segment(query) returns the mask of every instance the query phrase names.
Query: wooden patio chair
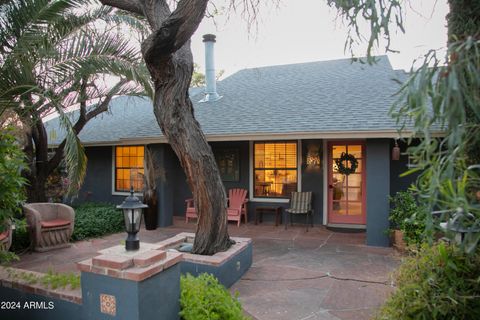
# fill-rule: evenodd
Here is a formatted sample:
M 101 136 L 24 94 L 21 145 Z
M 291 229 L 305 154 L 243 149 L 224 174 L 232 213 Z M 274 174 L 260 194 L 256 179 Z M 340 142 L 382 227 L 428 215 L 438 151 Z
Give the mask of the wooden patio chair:
M 243 189 L 230 189 L 229 191 L 228 206 L 227 211 L 228 217 L 228 221 L 237 221 L 237 226 L 239 226 L 243 215 L 245 223 L 247 223 L 247 200 L 246 198 L 247 194 L 247 190 Z
M 292 218 L 293 215 L 302 215 L 302 214 L 306 215 L 306 227 L 307 227 L 306 231 L 308 232 L 308 219 L 310 216 L 310 222 L 313 228 L 313 221 L 312 198 L 312 192 L 292 192 L 290 203 L 290 208 L 286 209 L 285 212 L 290 214 L 290 224 L 293 225 Z M 285 220 L 285 229 L 287 229 L 287 224 Z
M 185 200 L 186 206 L 185 218 L 185 222 L 188 223 L 189 219 L 198 219 L 198 216 L 195 209 L 193 197 Z

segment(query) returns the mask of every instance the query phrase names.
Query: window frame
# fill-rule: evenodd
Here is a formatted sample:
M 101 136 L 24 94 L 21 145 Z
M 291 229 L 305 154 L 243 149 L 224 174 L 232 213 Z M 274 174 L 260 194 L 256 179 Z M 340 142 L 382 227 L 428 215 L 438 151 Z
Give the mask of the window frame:
M 266 140 L 250 141 L 250 144 L 249 148 L 250 152 L 249 162 L 249 200 L 253 202 L 260 202 L 283 203 L 288 203 L 291 199 L 288 197 L 263 197 L 255 196 L 255 164 L 254 166 L 255 151 L 254 147 L 255 143 L 276 143 L 295 142 L 297 146 L 297 164 L 296 168 L 297 174 L 297 192 L 301 192 L 302 178 L 302 140 L 288 139 L 283 139 L 279 140 Z M 288 170 L 294 170 L 293 168 Z
M 147 147 L 147 145 L 141 144 L 137 144 L 133 145 L 113 145 L 112 148 L 112 176 L 111 183 L 112 195 L 128 196 L 131 193 L 128 191 L 117 191 L 116 188 L 116 148 L 119 147 L 144 147 L 144 160 L 145 158 L 145 150 Z M 144 194 L 141 192 L 136 191 L 135 190 L 134 195 L 138 196 L 142 196 Z

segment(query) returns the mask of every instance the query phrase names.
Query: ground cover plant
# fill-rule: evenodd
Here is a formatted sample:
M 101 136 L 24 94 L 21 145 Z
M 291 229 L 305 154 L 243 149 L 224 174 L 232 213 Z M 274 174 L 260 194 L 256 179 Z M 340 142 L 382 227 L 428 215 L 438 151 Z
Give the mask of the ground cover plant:
M 33 273 L 28 272 L 20 271 L 16 269 L 7 268 L 8 277 L 14 280 L 24 281 L 28 284 L 34 285 L 35 284 L 41 284 L 46 288 L 50 288 L 54 290 L 60 288 L 64 289 L 68 288 L 74 290 L 80 287 L 80 275 L 72 273 L 60 273 L 49 270 L 46 274 L 40 275 Z
M 122 212 L 114 207 L 116 205 L 105 203 L 85 203 L 75 207 L 75 222 L 74 231 L 72 236 L 72 240 L 75 241 L 91 238 L 98 237 L 109 234 L 120 232 L 124 230 L 124 221 Z
M 181 307 L 180 317 L 184 320 L 219 320 L 223 319 L 236 320 L 247 320 L 248 318 L 243 315 L 241 304 L 237 299 L 237 295 L 233 298 L 227 289 L 219 283 L 217 278 L 210 274 L 204 273 L 196 278 L 189 274 L 182 276 L 180 281 L 181 289 L 180 301 Z

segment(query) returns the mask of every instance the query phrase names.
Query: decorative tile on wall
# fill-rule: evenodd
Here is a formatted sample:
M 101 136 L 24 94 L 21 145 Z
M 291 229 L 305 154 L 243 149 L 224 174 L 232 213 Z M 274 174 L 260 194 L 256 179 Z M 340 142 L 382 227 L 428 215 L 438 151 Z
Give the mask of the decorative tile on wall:
M 102 313 L 108 314 L 114 316 L 116 315 L 116 300 L 115 296 L 106 294 L 100 294 L 100 308 Z

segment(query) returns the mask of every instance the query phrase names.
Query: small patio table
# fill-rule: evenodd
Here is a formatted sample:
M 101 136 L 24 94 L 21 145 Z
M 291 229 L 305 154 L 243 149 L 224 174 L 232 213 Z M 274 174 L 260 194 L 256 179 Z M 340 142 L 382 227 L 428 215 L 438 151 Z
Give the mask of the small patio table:
M 275 218 L 275 226 L 277 226 L 282 223 L 282 207 L 278 206 L 260 206 L 255 208 L 255 225 L 259 224 L 258 223 L 258 220 L 260 220 L 260 224 L 263 220 L 263 214 L 266 213 L 274 213 L 276 217 Z

